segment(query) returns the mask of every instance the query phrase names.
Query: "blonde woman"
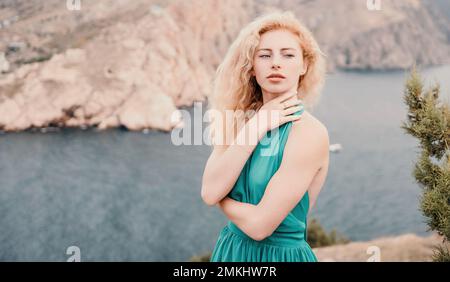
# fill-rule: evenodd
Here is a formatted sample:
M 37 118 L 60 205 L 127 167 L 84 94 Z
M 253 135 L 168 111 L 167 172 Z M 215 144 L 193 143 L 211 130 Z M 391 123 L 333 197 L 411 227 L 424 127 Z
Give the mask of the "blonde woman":
M 307 215 L 315 203 L 327 175 L 329 159 L 329 137 L 326 127 L 309 112 L 317 101 L 324 81 L 325 65 L 323 55 L 311 33 L 299 22 L 291 12 L 274 12 L 257 18 L 241 31 L 218 68 L 214 82 L 214 92 L 210 102 L 211 112 L 217 113 L 213 116 L 211 129 L 214 148 L 206 164 L 203 176 L 201 195 L 204 202 L 210 206 L 218 206 L 230 220 L 221 231 L 211 257 L 211 261 L 268 262 L 286 262 L 318 261 L 307 241 Z

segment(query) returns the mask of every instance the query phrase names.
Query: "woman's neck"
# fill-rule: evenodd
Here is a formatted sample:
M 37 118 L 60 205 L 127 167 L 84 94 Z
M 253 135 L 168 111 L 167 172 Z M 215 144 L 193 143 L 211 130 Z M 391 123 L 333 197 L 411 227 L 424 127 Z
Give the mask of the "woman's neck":
M 296 91 L 291 89 L 289 90 L 284 92 L 278 93 L 274 93 L 268 92 L 263 90 L 262 92 L 263 104 L 265 104 L 271 100 L 288 92 L 289 91 Z M 295 99 L 300 98 L 300 97 L 293 96 L 291 99 Z

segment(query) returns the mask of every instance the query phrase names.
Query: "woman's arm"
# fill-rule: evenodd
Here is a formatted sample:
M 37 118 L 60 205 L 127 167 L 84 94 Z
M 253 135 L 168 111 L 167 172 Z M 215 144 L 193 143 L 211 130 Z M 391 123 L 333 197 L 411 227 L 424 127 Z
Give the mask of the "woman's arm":
M 221 201 L 219 205 L 227 217 L 241 229 L 245 233 L 252 238 L 259 241 L 271 235 L 286 217 L 291 210 L 296 206 L 306 192 L 319 169 L 326 171 L 327 169 L 329 154 L 329 139 L 327 129 L 322 125 L 317 127 L 317 123 L 306 122 L 293 126 L 285 148 L 282 162 L 278 170 L 271 179 L 260 202 L 256 205 L 236 201 L 228 197 Z
M 242 231 L 255 240 L 262 240 L 261 234 L 257 232 L 258 228 L 255 224 L 258 224 L 257 220 L 257 216 L 258 206 L 253 204 L 240 202 L 233 199 L 229 197 L 226 197 L 218 203 L 217 206 L 222 209 L 222 210 L 229 220 L 236 224 Z
M 215 147 L 207 162 L 202 179 L 202 185 L 201 196 L 204 202 L 211 206 L 215 205 L 227 195 L 233 187 L 249 157 L 252 153 L 258 143 L 266 133 L 269 130 L 289 121 L 300 120 L 301 116 L 291 115 L 302 108 L 298 105 L 302 102 L 296 98 L 296 92 L 288 92 L 275 98 L 263 105 L 259 111 L 240 129 L 236 137 L 231 144 L 220 145 Z M 270 118 L 268 118 L 270 112 Z
M 204 173 L 202 179 L 202 185 L 201 196 L 204 202 L 211 206 L 215 205 L 227 195 L 231 191 L 245 164 L 252 153 L 258 142 L 263 136 L 258 130 L 257 126 L 257 116 L 255 115 L 241 128 L 233 143 L 228 146 L 224 145 L 216 145 L 206 164 Z M 236 140 L 245 140 L 246 136 L 249 139 L 244 142 L 236 142 Z

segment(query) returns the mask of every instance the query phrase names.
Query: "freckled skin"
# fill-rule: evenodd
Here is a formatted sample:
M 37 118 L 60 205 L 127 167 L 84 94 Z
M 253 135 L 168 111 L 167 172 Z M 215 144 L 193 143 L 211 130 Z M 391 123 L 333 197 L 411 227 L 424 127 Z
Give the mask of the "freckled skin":
M 299 77 L 305 73 L 307 69 L 307 64 L 303 59 L 302 50 L 298 41 L 291 32 L 283 30 L 275 30 L 263 34 L 259 44 L 254 55 L 254 63 L 252 73 L 255 77 L 262 90 L 264 103 L 272 99 L 289 91 L 296 91 L 298 84 Z M 267 76 L 274 72 L 282 74 L 287 79 L 275 83 L 270 81 Z M 259 50 L 261 49 L 271 49 L 269 50 Z M 291 48 L 284 50 L 284 48 Z

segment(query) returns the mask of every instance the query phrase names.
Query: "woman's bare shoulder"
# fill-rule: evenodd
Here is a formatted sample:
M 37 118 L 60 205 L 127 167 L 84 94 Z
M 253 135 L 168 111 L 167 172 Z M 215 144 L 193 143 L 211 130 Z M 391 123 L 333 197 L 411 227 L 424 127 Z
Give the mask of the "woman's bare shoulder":
M 328 131 L 326 127 L 322 122 L 309 112 L 305 110 L 302 114 L 302 118 L 299 121 L 293 122 L 292 129 L 295 131 L 300 131 L 301 135 L 312 134 L 312 137 L 323 138 L 328 138 Z
M 317 163 L 318 169 L 322 166 L 328 155 L 329 149 L 329 138 L 327 128 L 320 121 L 307 111 L 304 111 L 302 117 L 299 121 L 293 122 L 291 130 L 289 134 L 285 148 L 286 159 L 294 161 L 301 160 L 309 164 L 313 167 L 313 163 Z

